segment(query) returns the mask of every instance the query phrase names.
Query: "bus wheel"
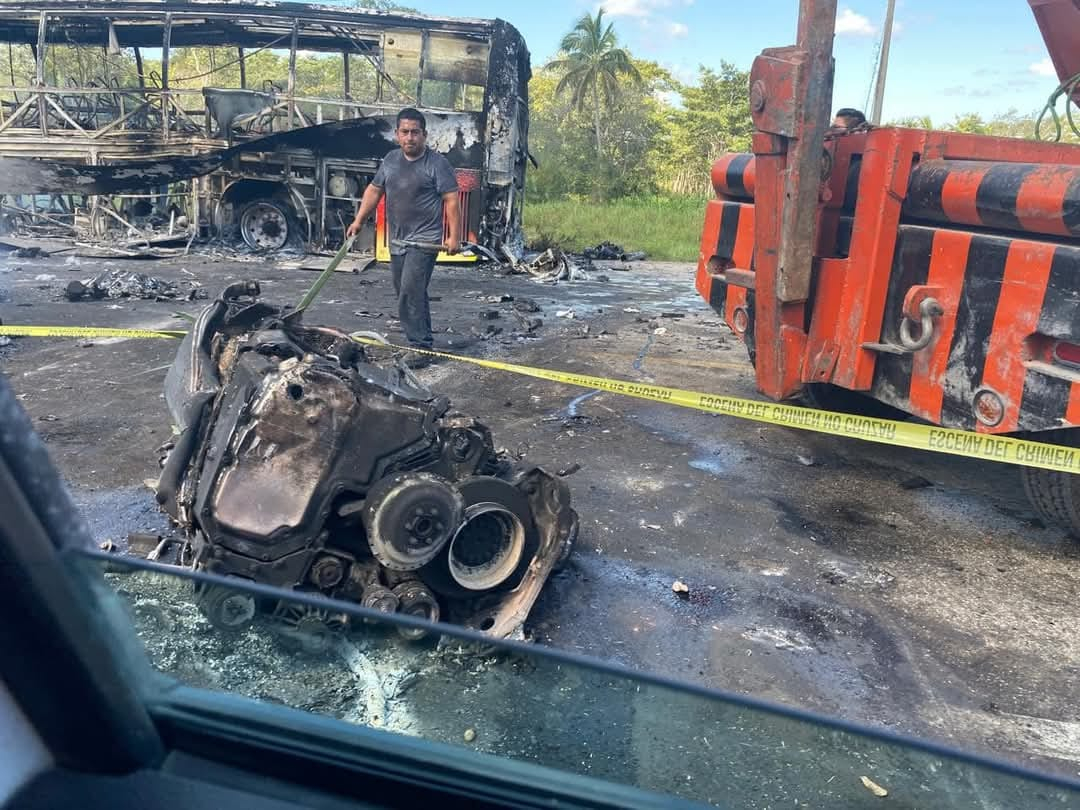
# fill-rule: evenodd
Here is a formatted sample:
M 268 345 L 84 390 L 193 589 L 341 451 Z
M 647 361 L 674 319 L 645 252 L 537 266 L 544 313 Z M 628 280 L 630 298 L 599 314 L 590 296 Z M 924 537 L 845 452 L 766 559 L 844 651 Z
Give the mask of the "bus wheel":
M 282 249 L 298 236 L 298 224 L 291 205 L 280 200 L 263 198 L 252 200 L 244 204 L 239 213 L 237 221 L 240 235 L 246 245 L 253 250 L 266 251 L 276 251 Z
M 1071 473 L 1046 470 L 1025 466 L 1020 469 L 1026 494 L 1039 517 L 1046 523 L 1065 528 L 1070 535 L 1080 539 L 1080 475 Z M 1039 441 L 1073 447 L 1080 446 L 1080 429 L 1060 429 L 1037 434 Z

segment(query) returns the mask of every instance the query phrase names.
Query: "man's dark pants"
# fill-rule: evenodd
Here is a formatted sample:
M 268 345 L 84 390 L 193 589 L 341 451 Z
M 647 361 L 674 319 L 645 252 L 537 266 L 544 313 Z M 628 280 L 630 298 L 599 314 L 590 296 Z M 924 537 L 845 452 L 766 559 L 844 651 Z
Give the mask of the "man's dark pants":
M 429 302 L 427 290 L 437 256 L 435 252 L 409 248 L 403 253 L 391 255 L 391 270 L 394 289 L 398 299 L 398 313 L 408 341 L 411 345 L 423 348 L 430 348 L 433 344 Z

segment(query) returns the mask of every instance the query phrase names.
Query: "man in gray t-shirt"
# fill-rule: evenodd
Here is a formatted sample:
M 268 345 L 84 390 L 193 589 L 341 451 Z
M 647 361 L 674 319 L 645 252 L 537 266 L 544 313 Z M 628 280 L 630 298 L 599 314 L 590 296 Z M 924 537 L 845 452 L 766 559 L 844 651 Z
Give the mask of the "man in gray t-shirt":
M 385 193 L 390 245 L 392 278 L 398 299 L 399 316 L 410 345 L 430 349 L 433 343 L 427 290 L 437 254 L 436 249 L 405 246 L 401 242 L 416 242 L 438 246 L 451 255 L 460 249 L 460 211 L 456 178 L 447 158 L 426 148 L 426 121 L 422 113 L 410 107 L 398 112 L 396 134 L 400 148 L 389 153 L 383 160 L 374 178 L 365 190 L 357 214 L 345 236 L 350 237 L 357 233 Z M 444 208 L 449 227 L 444 229 Z

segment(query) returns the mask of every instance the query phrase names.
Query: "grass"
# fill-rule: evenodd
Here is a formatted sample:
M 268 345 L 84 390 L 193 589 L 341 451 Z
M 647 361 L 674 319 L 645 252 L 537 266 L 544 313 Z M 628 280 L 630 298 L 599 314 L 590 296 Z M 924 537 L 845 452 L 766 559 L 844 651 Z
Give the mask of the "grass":
M 607 240 L 621 245 L 628 251 L 644 251 L 650 259 L 674 261 L 697 261 L 706 200 L 692 197 L 650 197 L 646 198 L 627 198 L 603 202 L 568 200 L 526 203 L 523 216 L 527 244 L 545 247 L 555 244 L 567 250 L 579 250 Z

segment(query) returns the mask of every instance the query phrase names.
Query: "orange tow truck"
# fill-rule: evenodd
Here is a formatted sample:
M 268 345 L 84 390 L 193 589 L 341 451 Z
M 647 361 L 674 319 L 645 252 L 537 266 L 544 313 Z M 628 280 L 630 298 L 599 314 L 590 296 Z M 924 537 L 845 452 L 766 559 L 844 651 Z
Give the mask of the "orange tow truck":
M 754 153 L 725 155 L 711 169 L 716 198 L 708 204 L 696 277 L 696 289 L 747 345 L 760 391 L 776 400 L 801 397 L 816 407 L 875 415 L 910 415 L 934 424 L 992 434 L 1012 434 L 1053 444 L 1080 447 L 1080 146 L 900 127 L 877 127 L 839 132 L 830 129 L 836 0 L 801 0 L 796 46 L 765 49 L 755 60 L 749 77 Z M 1028 0 L 1062 83 L 1080 74 L 1080 0 Z M 1021 467 L 1025 489 L 1039 516 L 1080 536 L 1080 475 Z

